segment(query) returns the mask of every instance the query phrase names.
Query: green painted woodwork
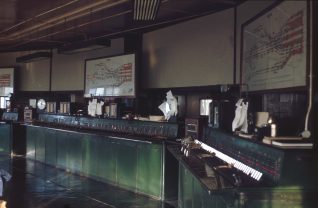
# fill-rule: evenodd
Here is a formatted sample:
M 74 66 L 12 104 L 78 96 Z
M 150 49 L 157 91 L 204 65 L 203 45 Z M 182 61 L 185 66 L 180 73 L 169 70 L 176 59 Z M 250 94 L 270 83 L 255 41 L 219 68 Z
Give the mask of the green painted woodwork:
M 11 128 L 10 124 L 0 124 L 0 153 L 10 154 L 11 152 Z
M 45 163 L 50 164 L 48 165 L 56 166 L 56 154 L 57 156 L 56 149 L 57 151 L 56 146 L 57 145 L 56 142 L 55 131 L 49 129 L 45 135 Z
M 234 206 L 235 202 L 232 200 L 235 199 L 227 196 L 231 196 L 231 190 L 230 193 L 213 193 L 209 192 L 185 166 L 181 163 L 179 163 L 179 189 L 178 208 L 216 208 L 240 207 L 238 206 Z
M 82 172 L 86 175 L 92 177 L 98 177 L 98 166 L 99 160 L 98 155 L 99 143 L 99 139 L 101 138 L 96 137 L 96 138 L 92 135 L 88 134 L 84 134 L 82 138 L 82 166 L 83 164 Z
M 108 139 L 100 139 L 100 145 L 98 151 L 99 164 L 98 167 L 98 177 L 103 179 L 111 183 L 117 183 L 117 176 L 116 163 L 117 165 L 116 156 L 116 148 L 117 144 L 112 140 Z
M 116 158 L 117 156 L 117 181 L 120 186 L 126 187 L 129 189 L 133 189 L 133 191 L 136 187 L 137 171 L 137 148 L 136 143 L 131 142 L 127 141 L 120 141 L 120 143 L 117 143 L 116 147 L 117 153 Z
M 39 161 L 65 169 L 71 172 L 81 174 L 137 192 L 161 199 L 164 197 L 163 190 L 163 167 L 164 163 L 163 156 L 164 152 L 163 143 L 155 143 L 133 140 L 129 140 L 122 138 L 109 137 L 104 135 L 83 133 L 74 131 L 68 131 L 43 127 L 33 126 L 27 126 L 27 157 Z
M 47 136 L 46 132 L 40 131 L 36 131 L 36 135 L 35 146 L 36 150 L 35 157 L 36 160 L 41 162 L 45 162 L 45 146 L 46 134 Z
M 179 207 L 186 208 L 192 208 L 193 190 L 192 183 L 193 185 L 193 178 L 190 172 L 185 168 L 184 168 L 182 164 L 180 162 L 179 167 L 179 197 L 178 201 Z
M 67 141 L 66 163 L 67 168 L 72 171 L 75 172 L 82 172 L 83 167 L 82 148 L 82 135 L 75 134 L 73 133 L 67 132 L 66 134 L 67 138 L 65 138 Z
M 57 151 L 57 166 L 61 168 L 68 169 L 67 164 L 67 156 L 68 146 L 67 133 L 65 132 L 59 131 L 55 131 L 56 140 L 57 148 L 56 153 Z M 48 130 L 44 128 L 42 130 L 40 127 L 39 131 L 47 132 L 46 131 Z M 30 128 L 29 126 L 28 128 Z
M 137 167 L 137 190 L 143 190 L 151 195 L 155 195 L 156 196 L 160 195 L 162 190 L 158 188 L 162 182 L 162 171 L 163 166 L 155 165 L 156 164 L 163 164 L 163 157 L 162 159 L 163 152 L 163 145 L 159 144 L 154 144 L 140 143 L 138 144 L 137 159 L 138 162 Z
M 188 168 L 181 160 L 179 163 L 179 189 L 178 208 L 230 208 L 242 208 L 240 207 L 249 208 L 284 208 L 288 207 L 299 208 L 311 208 L 316 207 L 317 201 L 317 189 L 306 189 L 300 186 L 276 187 L 239 188 L 219 189 L 209 191 Z
M 26 144 L 26 157 L 30 159 L 35 159 L 35 153 L 36 141 L 38 136 L 37 133 L 38 129 L 35 127 L 30 127 L 26 128 L 26 139 L 27 137 Z

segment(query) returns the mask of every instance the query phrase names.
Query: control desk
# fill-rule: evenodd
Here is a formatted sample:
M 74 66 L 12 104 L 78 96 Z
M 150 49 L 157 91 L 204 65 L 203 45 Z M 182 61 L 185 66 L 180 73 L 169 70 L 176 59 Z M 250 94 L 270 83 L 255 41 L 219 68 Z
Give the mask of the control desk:
M 317 152 L 312 149 L 281 149 L 258 141 L 243 138 L 211 128 L 206 128 L 202 140 L 196 140 L 186 147 L 175 147 L 169 149 L 179 161 L 179 182 L 180 186 L 179 195 L 179 207 L 214 207 L 210 205 L 224 202 L 224 206 L 216 206 L 219 207 L 229 207 L 228 201 L 232 203 L 230 207 L 315 207 L 318 201 L 318 165 L 316 165 L 318 158 Z M 188 187 L 189 181 L 192 181 L 192 185 Z

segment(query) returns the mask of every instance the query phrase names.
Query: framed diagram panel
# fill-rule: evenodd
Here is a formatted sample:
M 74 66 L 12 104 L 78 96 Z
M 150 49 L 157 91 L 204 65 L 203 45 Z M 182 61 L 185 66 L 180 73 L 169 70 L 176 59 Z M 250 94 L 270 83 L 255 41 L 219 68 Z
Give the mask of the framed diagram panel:
M 135 54 L 126 54 L 124 55 L 93 59 L 85 60 L 85 97 L 98 96 L 121 97 L 134 97 L 136 92 L 135 91 Z
M 14 92 L 14 69 L 13 67 L 10 67 L 6 68 L 0 68 L 0 96 L 10 96 L 10 94 Z
M 308 48 L 309 36 L 309 4 L 305 1 L 278 1 L 242 25 L 241 44 L 241 85 L 248 86 L 243 90 L 258 91 L 299 87 L 303 87 L 307 85 L 307 73 L 309 65 L 309 52 Z

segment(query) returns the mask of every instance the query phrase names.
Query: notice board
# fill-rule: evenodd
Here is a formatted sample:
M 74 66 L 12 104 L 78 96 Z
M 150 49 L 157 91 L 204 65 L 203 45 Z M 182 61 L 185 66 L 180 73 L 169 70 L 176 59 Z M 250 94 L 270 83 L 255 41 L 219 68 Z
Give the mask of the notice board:
M 281 2 L 276 2 L 271 6 L 253 18 L 242 25 L 241 58 L 241 84 L 247 86 L 248 91 L 257 91 L 286 88 L 306 86 L 307 80 L 307 72 L 309 65 L 309 52 L 307 47 L 309 28 L 308 24 L 310 19 L 308 14 L 309 10 L 309 4 L 305 1 L 285 1 Z
M 93 59 L 89 59 L 85 61 L 85 97 L 97 96 L 118 97 L 135 97 L 135 54 L 125 54 L 123 55 Z

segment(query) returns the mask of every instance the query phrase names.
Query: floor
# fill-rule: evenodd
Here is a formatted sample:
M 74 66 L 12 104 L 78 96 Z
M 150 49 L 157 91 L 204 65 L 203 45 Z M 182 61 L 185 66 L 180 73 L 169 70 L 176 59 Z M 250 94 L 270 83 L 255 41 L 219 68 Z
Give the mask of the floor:
M 143 196 L 103 183 L 84 177 L 66 172 L 47 165 L 20 157 L 15 157 L 11 158 L 6 155 L 0 155 L 0 168 L 7 170 L 12 174 L 12 179 L 4 185 L 4 196 L 0 198 L 7 200 L 7 208 L 75 208 L 149 208 L 174 208 L 173 205 L 159 201 Z

